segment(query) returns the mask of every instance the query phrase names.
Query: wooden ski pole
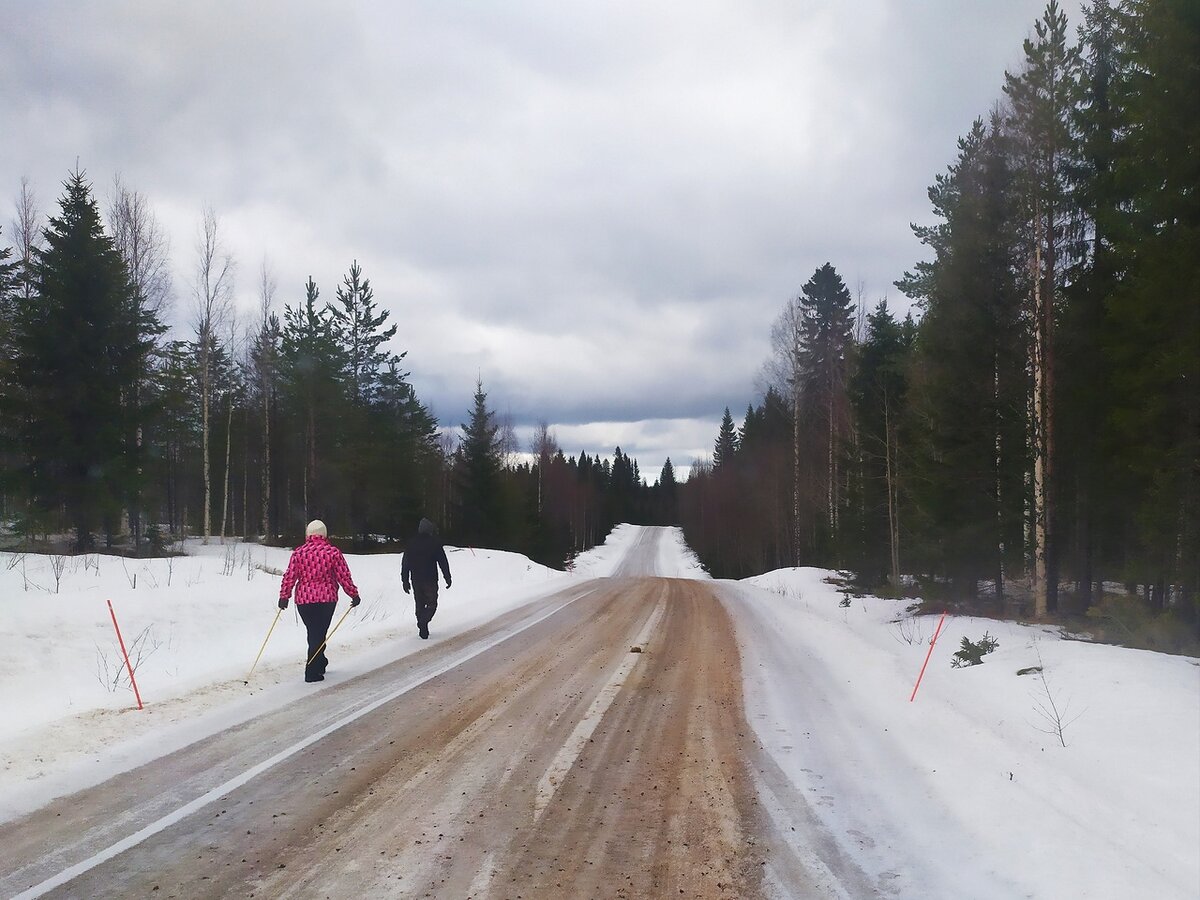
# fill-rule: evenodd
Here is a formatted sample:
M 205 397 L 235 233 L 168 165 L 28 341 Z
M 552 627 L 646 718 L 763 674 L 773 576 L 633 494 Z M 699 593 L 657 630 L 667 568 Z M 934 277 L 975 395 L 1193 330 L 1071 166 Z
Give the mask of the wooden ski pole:
M 266 645 L 283 610 L 279 608 L 275 617 L 269 629 L 266 637 L 255 660 L 243 683 L 248 685 L 251 676 L 265 650 Z
M 329 640 L 340 626 L 346 617 L 354 607 L 350 606 L 334 626 L 327 634 L 326 638 L 308 660 L 306 665 L 311 666 L 313 662 L 323 650 Z

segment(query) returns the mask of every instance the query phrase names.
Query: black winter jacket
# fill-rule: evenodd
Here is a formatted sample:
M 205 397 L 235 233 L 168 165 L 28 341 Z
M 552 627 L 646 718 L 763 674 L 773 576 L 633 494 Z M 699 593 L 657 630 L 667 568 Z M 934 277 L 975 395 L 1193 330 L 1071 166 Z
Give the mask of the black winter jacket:
M 433 532 L 432 527 L 426 527 L 423 520 L 421 530 L 408 542 L 403 555 L 401 570 L 402 585 L 406 588 L 410 586 L 410 580 L 423 583 L 436 581 L 439 566 L 447 585 L 452 581 L 447 558 L 442 544 Z

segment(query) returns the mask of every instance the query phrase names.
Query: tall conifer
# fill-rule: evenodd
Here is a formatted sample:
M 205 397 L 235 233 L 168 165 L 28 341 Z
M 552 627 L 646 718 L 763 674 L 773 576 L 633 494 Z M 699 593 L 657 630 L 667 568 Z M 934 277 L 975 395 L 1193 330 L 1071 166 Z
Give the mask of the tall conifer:
M 134 299 L 125 268 L 104 228 L 91 189 L 82 172 L 76 171 L 64 184 L 60 215 L 50 219 L 35 265 L 37 298 L 17 303 L 13 395 L 18 414 L 20 443 L 25 457 L 22 483 L 36 509 L 44 515 L 63 507 L 79 550 L 92 546 L 96 528 L 103 527 L 110 536 L 116 529 L 123 500 L 140 474 L 131 437 L 141 414 L 129 401 L 127 390 L 138 378 L 156 322 Z

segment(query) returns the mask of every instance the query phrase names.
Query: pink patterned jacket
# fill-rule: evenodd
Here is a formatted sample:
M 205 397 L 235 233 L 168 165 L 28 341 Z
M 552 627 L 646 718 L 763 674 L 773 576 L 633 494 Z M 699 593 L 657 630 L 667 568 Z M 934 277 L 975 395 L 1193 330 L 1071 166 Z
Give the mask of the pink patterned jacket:
M 341 551 L 319 535 L 312 535 L 307 538 L 304 544 L 293 551 L 280 590 L 280 599 L 289 599 L 295 586 L 295 603 L 300 604 L 337 601 L 339 584 L 352 599 L 358 597 L 359 592 L 354 584 L 347 564 Z

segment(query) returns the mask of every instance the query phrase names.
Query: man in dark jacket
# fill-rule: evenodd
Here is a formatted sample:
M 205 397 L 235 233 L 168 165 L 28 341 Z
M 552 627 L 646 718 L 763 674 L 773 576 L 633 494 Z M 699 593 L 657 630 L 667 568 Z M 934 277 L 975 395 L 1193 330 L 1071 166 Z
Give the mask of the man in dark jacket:
M 451 576 L 445 551 L 437 536 L 434 524 L 428 518 L 422 518 L 419 524 L 418 533 L 409 542 L 403 555 L 401 570 L 402 586 L 406 594 L 410 592 L 410 585 L 415 598 L 415 609 L 419 635 L 423 640 L 429 637 L 428 624 L 436 612 L 438 592 L 437 571 L 440 566 L 447 590 L 451 587 Z

